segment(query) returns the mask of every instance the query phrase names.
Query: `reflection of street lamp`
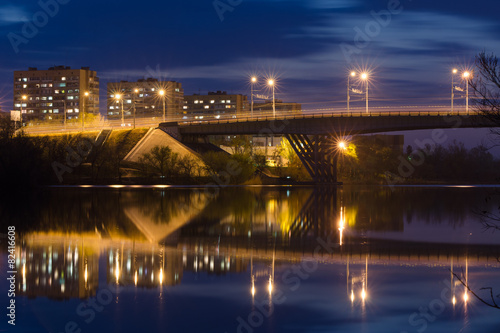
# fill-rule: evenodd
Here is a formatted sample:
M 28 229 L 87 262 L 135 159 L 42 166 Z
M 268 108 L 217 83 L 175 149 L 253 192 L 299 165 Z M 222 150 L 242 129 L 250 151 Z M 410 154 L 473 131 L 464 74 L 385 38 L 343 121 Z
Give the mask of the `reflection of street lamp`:
M 83 103 L 81 112 L 82 126 L 82 133 L 84 130 L 84 125 L 85 109 L 85 104 L 87 97 L 88 99 L 89 93 L 87 90 L 84 94 Z
M 347 78 L 347 110 L 349 113 L 350 107 L 350 77 L 355 77 L 356 75 L 357 74 L 353 71 L 352 71 Z
M 368 106 L 368 74 L 366 73 L 362 73 L 361 75 L 361 79 L 365 81 L 366 81 L 366 113 L 370 112 L 369 111 Z
M 122 120 L 122 126 L 125 126 L 124 121 L 124 117 L 123 100 L 123 96 L 120 94 L 116 94 L 115 97 L 118 100 L 116 101 L 121 101 L 121 110 L 122 118 L 121 116 Z
M 255 76 L 251 78 L 251 116 L 253 117 L 254 98 L 254 85 L 257 81 L 257 76 L 256 78 Z
M 454 77 L 458 70 L 455 67 L 452 71 L 452 77 L 451 94 L 451 111 L 453 114 L 454 104 Z
M 469 82 L 470 72 L 466 71 L 463 73 L 463 77 L 465 81 L 466 79 L 466 113 L 469 114 L 469 96 L 468 92 Z
M 272 79 L 271 78 L 268 82 L 269 85 L 272 86 L 273 96 L 273 118 L 277 117 L 276 116 L 275 103 L 275 81 Z

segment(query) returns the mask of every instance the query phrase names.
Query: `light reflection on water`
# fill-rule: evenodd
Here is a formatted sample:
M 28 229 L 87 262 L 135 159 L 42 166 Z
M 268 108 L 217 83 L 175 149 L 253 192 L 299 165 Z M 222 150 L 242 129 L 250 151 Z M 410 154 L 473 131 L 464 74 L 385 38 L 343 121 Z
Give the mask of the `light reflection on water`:
M 21 310 L 28 318 L 20 324 L 24 332 L 45 330 L 61 332 L 68 321 L 76 322 L 83 331 L 109 331 L 134 332 L 139 330 L 145 317 L 152 332 L 164 329 L 187 332 L 290 331 L 351 331 L 386 332 L 388 328 L 398 331 L 416 332 L 425 328 L 426 332 L 459 331 L 494 331 L 495 312 L 481 305 L 452 274 L 456 273 L 478 291 L 481 287 L 498 285 L 498 247 L 485 246 L 496 240 L 488 234 L 483 237 L 463 239 L 449 234 L 479 230 L 480 225 L 471 211 L 485 193 L 473 188 L 399 189 L 394 192 L 381 188 L 346 188 L 336 191 L 314 191 L 310 189 L 239 188 L 221 191 L 219 197 L 194 189 L 169 189 L 165 191 L 140 191 L 104 189 L 77 195 L 66 189 L 53 195 L 47 202 L 59 202 L 58 206 L 44 205 L 36 215 L 40 224 L 26 225 L 16 251 L 20 255 L 16 264 L 22 275 L 16 285 L 18 298 L 27 298 Z M 456 239 L 459 244 L 425 243 L 425 230 L 435 230 L 439 225 L 446 243 Z M 423 230 L 411 243 L 407 242 L 407 230 Z M 78 207 L 64 205 L 65 200 L 75 203 L 75 197 L 80 198 Z M 400 236 L 387 241 L 387 233 Z M 89 304 L 90 300 L 96 300 L 95 310 Z

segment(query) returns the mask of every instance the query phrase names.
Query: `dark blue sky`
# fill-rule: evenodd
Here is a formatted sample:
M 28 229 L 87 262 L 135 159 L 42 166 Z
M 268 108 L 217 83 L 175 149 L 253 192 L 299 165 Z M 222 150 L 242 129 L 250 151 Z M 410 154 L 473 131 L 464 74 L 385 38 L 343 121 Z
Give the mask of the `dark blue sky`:
M 101 77 L 101 99 L 105 101 L 105 83 L 110 80 L 132 80 L 151 76 L 180 81 L 188 94 L 217 90 L 249 94 L 248 76 L 253 73 L 261 75 L 277 75 L 279 79 L 278 98 L 303 103 L 303 109 L 314 109 L 332 106 L 345 107 L 346 75 L 351 67 L 370 68 L 372 72 L 370 99 L 383 105 L 448 104 L 450 92 L 450 71 L 452 67 L 472 65 L 474 56 L 483 49 L 500 55 L 500 22 L 497 16 L 500 9 L 500 2 L 491 0 L 470 2 L 441 0 L 402 0 L 399 5 L 397 0 L 180 0 L 173 1 L 56 0 L 2 0 L 0 7 L 0 88 L 3 110 L 12 106 L 12 79 L 14 70 L 24 70 L 31 66 L 45 69 L 52 65 L 89 66 Z M 48 15 L 41 14 L 44 8 L 39 4 L 57 2 L 59 8 Z M 37 33 L 26 34 L 26 22 L 38 19 Z M 396 8 L 390 16 L 382 15 L 377 22 L 373 15 L 389 8 Z M 14 35 L 25 39 L 14 48 L 10 40 Z M 213 3 L 227 5 L 218 13 Z M 352 57 L 346 57 L 342 49 L 351 51 Z

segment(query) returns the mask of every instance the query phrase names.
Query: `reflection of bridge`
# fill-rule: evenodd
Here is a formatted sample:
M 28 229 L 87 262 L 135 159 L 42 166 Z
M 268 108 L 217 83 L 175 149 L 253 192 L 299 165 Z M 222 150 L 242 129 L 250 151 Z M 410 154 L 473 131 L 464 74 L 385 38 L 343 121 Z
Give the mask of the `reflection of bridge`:
M 204 141 L 208 135 L 260 135 L 264 136 L 279 135 L 286 137 L 315 182 L 320 183 L 337 183 L 337 157 L 335 143 L 336 139 L 345 135 L 349 135 L 384 132 L 443 128 L 469 128 L 490 127 L 494 125 L 482 116 L 459 113 L 441 112 L 395 111 L 397 112 L 358 113 L 314 114 L 273 118 L 269 117 L 242 118 L 200 122 L 181 123 L 173 122 L 160 124 L 160 127 L 168 133 L 184 142 L 197 142 Z

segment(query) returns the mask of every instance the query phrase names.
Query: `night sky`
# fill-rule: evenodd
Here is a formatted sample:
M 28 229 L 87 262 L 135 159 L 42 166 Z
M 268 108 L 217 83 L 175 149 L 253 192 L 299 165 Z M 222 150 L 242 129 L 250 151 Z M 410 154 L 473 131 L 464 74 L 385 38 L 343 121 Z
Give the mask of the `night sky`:
M 106 81 L 133 80 L 150 76 L 182 82 L 186 94 L 219 90 L 237 93 L 250 94 L 249 75 L 256 74 L 261 77 L 276 76 L 278 80 L 277 98 L 302 103 L 304 110 L 315 110 L 327 107 L 345 108 L 346 74 L 353 68 L 370 69 L 370 101 L 375 105 L 449 105 L 452 67 L 465 68 L 473 65 L 475 55 L 482 50 L 500 55 L 500 22 L 498 18 L 500 2 L 491 0 L 470 1 L 430 0 L 383 0 L 188 0 L 164 1 L 40 0 L 2 0 L 0 7 L 1 54 L 0 59 L 0 91 L 2 110 L 12 108 L 12 85 L 13 71 L 36 67 L 43 70 L 55 65 L 66 65 L 75 68 L 90 66 L 101 79 L 101 113 L 105 108 Z M 44 14 L 43 3 L 51 3 L 48 15 Z M 38 31 L 27 29 L 34 20 Z M 353 104 L 362 106 L 361 99 Z

